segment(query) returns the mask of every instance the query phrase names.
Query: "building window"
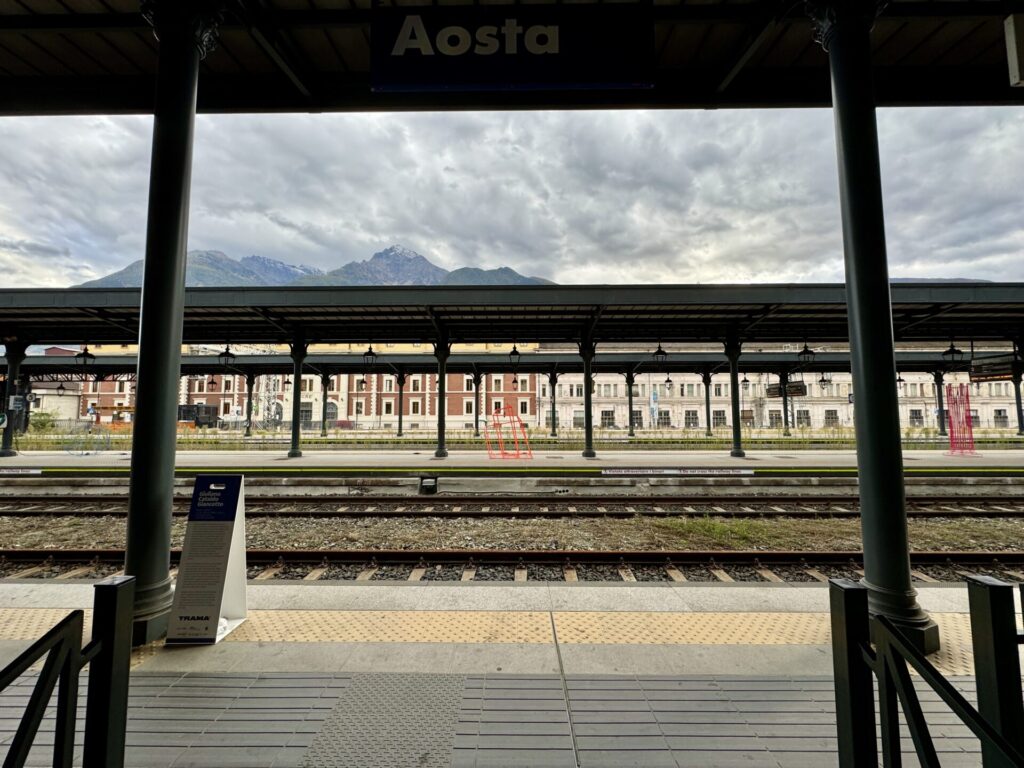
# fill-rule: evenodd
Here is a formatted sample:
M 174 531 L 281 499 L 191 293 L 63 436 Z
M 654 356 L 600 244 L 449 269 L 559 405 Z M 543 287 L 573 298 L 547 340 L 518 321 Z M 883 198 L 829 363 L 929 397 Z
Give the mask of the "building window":
M 796 427 L 811 427 L 810 411 L 808 410 L 796 410 Z
M 540 388 L 540 396 L 543 397 L 547 397 L 547 386 L 546 384 L 542 384 Z
M 388 400 L 383 402 L 384 415 L 393 415 L 394 411 L 394 404 L 392 400 Z
M 783 423 L 782 414 L 781 410 L 769 410 L 769 428 L 780 428 Z
M 713 427 L 721 427 L 726 426 L 726 414 L 725 410 L 715 410 L 712 414 L 712 423 Z
M 615 426 L 614 410 L 602 410 L 600 417 L 600 426 L 603 428 L 610 428 Z
M 421 392 L 421 380 L 417 377 L 412 379 L 411 384 L 411 392 Z
M 754 411 L 749 409 L 745 409 L 741 411 L 740 419 L 742 425 L 749 427 L 754 427 Z
M 126 390 L 125 389 L 125 383 L 122 379 L 117 382 L 116 392 L 119 394 L 123 394 Z
M 1004 428 L 1009 427 L 1009 423 L 1008 414 L 1006 409 L 995 409 L 994 414 L 994 426 L 998 428 Z
M 206 380 L 202 378 L 196 381 L 196 385 L 195 392 L 200 393 L 205 393 L 206 389 Z
M 415 400 L 410 402 L 410 415 L 419 415 L 421 412 L 421 404 L 419 400 Z
M 312 421 L 313 413 L 313 406 L 311 402 L 300 402 L 300 422 L 304 425 L 308 424 Z
M 357 400 L 354 405 L 355 405 L 355 415 L 360 416 L 364 414 L 364 404 L 362 400 Z
M 924 424 L 922 409 L 909 409 L 909 423 L 911 427 L 922 427 Z M 826 425 L 827 423 L 827 417 L 826 419 Z
M 692 383 L 688 383 L 685 385 L 686 389 L 686 397 L 691 398 L 695 396 L 695 385 Z
M 551 414 L 552 413 L 548 412 L 545 417 L 545 426 L 549 428 L 551 427 Z M 555 425 L 557 429 L 558 423 L 558 418 L 556 413 L 555 416 Z
M 667 410 L 659 410 L 657 420 L 657 426 L 661 428 L 666 428 L 671 427 L 671 423 L 670 412 Z
M 493 376 L 492 379 L 492 390 L 496 392 L 502 392 L 502 376 Z
M 394 382 L 393 378 L 389 376 L 384 381 L 384 391 L 388 393 L 394 392 Z
M 584 389 L 583 384 L 578 384 L 574 385 L 570 385 L 571 390 L 572 390 L 571 394 L 576 397 L 583 398 L 584 396 Z
M 633 410 L 631 415 L 632 417 L 632 426 L 635 428 L 643 428 L 643 412 L 640 410 Z
M 464 382 L 464 391 L 468 392 L 473 390 L 473 377 L 465 377 Z
M 519 415 L 529 415 L 529 400 L 519 400 Z
M 233 392 L 233 377 L 226 377 L 223 379 L 224 387 L 224 392 Z
M 684 424 L 686 428 L 694 429 L 699 427 L 699 419 L 697 410 L 686 410 L 684 413 Z M 692 384 L 690 386 L 692 392 Z
M 230 415 L 231 411 L 231 402 L 226 400 L 222 402 L 222 415 Z
M 527 378 L 521 378 L 519 381 L 519 391 L 529 391 L 529 382 Z
M 838 411 L 834 409 L 827 409 L 825 412 L 824 422 L 826 427 L 835 427 L 839 425 Z M 911 411 L 911 417 L 913 420 L 913 411 Z M 920 411 L 917 412 L 920 418 Z
M 583 429 L 585 426 L 584 410 L 573 410 L 573 428 L 578 429 Z
M 499 399 L 493 400 L 493 412 L 499 415 L 501 415 L 503 411 L 503 401 Z
M 722 384 L 714 384 L 714 397 L 722 397 Z
M 464 401 L 464 415 L 472 415 L 474 411 L 474 403 L 472 399 L 468 399 Z

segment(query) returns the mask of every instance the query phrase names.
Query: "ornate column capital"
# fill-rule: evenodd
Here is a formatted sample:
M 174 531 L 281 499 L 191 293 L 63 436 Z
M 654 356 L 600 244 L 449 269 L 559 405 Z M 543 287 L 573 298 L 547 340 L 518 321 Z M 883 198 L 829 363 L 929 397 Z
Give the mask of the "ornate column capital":
M 859 18 L 870 26 L 876 17 L 881 14 L 889 0 L 804 0 L 805 13 L 810 17 L 814 27 L 814 39 L 828 52 L 838 24 L 851 18 Z
M 189 31 L 201 60 L 216 48 L 218 32 L 218 28 L 224 17 L 224 0 L 141 0 L 141 11 L 143 18 L 153 27 L 155 36 L 160 39 L 162 31 L 171 26 L 183 26 Z

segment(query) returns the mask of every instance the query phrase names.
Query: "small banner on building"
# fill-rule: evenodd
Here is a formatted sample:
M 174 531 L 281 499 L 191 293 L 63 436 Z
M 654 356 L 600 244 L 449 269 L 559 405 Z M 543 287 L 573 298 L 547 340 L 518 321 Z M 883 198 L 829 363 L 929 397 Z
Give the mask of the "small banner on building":
M 166 644 L 216 644 L 245 620 L 247 614 L 246 593 L 246 560 L 244 514 L 244 477 L 240 475 L 198 475 L 195 482 L 175 591 L 167 636 Z
M 654 27 L 649 4 L 633 5 L 491 5 L 374 7 L 371 19 L 371 78 L 374 91 L 488 91 L 611 88 L 645 88 L 653 86 Z

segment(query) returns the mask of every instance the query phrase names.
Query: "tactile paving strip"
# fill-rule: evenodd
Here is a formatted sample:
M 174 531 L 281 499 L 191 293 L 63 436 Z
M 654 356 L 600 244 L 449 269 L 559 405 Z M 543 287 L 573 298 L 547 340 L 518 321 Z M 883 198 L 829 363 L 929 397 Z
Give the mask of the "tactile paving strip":
M 829 618 L 827 614 L 813 613 L 676 613 L 654 612 L 559 612 L 554 614 L 559 642 L 563 644 L 710 644 L 823 645 L 829 643 Z
M 354 675 L 348 688 L 326 720 L 304 756 L 303 765 L 317 768 L 449 768 L 465 681 L 460 675 L 392 674 Z
M 545 612 L 449 611 L 278 611 L 250 611 L 249 620 L 228 636 L 227 641 L 242 642 L 348 642 L 439 643 L 553 643 L 550 615 Z

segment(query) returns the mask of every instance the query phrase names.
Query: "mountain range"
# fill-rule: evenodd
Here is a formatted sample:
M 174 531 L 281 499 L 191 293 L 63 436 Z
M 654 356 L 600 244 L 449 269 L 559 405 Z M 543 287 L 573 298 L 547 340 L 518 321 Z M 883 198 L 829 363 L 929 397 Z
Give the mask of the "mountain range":
M 395 245 L 372 255 L 368 260 L 350 262 L 329 272 L 305 265 L 294 265 L 261 256 L 252 255 L 236 260 L 219 251 L 191 251 L 187 253 L 186 286 L 191 287 L 310 286 L 402 286 L 425 285 L 538 285 L 551 283 L 541 278 L 524 276 L 508 267 L 489 269 L 465 267 L 450 271 L 437 266 L 420 254 L 403 247 Z M 83 283 L 79 287 L 94 287 L 109 288 L 142 286 L 143 261 L 139 260 L 114 273 Z

